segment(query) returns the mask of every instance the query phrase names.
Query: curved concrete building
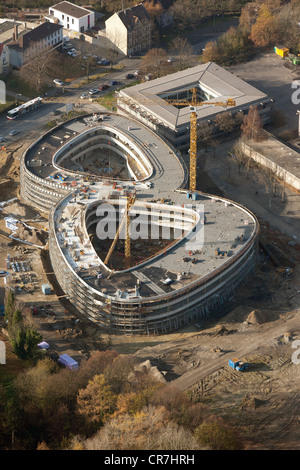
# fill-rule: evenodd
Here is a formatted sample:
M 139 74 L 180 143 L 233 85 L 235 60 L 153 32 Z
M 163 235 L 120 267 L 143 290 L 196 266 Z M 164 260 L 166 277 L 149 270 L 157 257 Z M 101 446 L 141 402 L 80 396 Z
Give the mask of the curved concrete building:
M 187 182 L 187 171 L 179 153 L 155 133 L 140 123 L 118 115 L 86 116 L 68 121 L 48 132 L 26 150 L 21 161 L 21 195 L 24 201 L 49 216 L 49 253 L 54 272 L 60 285 L 71 302 L 82 315 L 111 333 L 138 334 L 154 334 L 171 332 L 214 312 L 253 271 L 255 264 L 258 223 L 254 215 L 243 207 L 231 201 L 198 192 L 191 194 L 183 189 Z M 124 217 L 128 195 L 134 195 L 136 200 L 130 210 L 130 231 L 132 242 L 131 267 L 125 265 L 122 250 L 116 247 L 108 264 L 104 262 L 118 227 Z M 126 235 L 125 230 L 119 236 L 121 247 Z

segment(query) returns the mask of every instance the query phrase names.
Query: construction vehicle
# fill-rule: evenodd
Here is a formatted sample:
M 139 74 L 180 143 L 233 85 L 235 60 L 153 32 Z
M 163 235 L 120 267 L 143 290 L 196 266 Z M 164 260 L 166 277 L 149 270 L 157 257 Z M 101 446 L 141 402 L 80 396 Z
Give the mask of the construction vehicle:
M 242 372 L 248 369 L 248 363 L 245 363 L 238 359 L 234 358 L 235 359 L 229 359 L 229 366 L 233 369 Z

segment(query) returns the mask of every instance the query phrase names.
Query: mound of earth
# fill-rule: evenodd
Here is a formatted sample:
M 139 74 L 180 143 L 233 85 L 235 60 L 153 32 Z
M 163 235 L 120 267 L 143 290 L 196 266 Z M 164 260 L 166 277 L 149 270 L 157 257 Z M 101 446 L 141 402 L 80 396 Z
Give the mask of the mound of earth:
M 254 310 L 247 316 L 246 321 L 247 323 L 252 324 L 261 324 L 267 321 L 268 320 L 268 316 L 267 314 L 262 312 L 259 310 Z
M 8 203 L 3 207 L 3 211 L 7 214 L 20 219 L 21 218 L 31 219 L 37 215 L 37 213 L 29 207 L 21 203 L 17 200 L 15 200 Z
M 23 241 L 25 241 L 31 244 L 39 246 L 44 246 L 47 242 L 48 238 L 48 234 L 45 231 L 30 227 L 26 226 L 20 222 L 16 224 L 17 228 L 13 235 L 14 238 L 17 238 Z

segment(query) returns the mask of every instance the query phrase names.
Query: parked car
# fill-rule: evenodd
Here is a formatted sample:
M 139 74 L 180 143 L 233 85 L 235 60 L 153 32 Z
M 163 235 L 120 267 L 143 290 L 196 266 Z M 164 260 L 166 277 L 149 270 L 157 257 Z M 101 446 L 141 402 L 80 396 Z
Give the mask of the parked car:
M 3 137 L 0 137 L 0 142 L 4 142 L 7 140 Z
M 50 113 L 52 115 L 59 115 L 60 113 L 60 111 L 59 110 L 55 110 Z
M 136 77 L 132 74 L 130 73 L 126 75 L 125 78 L 128 79 L 132 79 Z
M 120 82 L 116 80 L 112 80 L 110 83 L 110 86 L 114 86 L 120 84 Z
M 110 61 L 108 59 L 102 58 L 104 59 L 99 59 L 101 60 L 97 62 L 97 63 L 101 62 L 102 63 L 100 64 L 105 66 L 110 64 Z
M 105 90 L 109 88 L 109 85 L 108 84 L 104 84 L 100 86 L 99 89 L 101 91 Z
M 82 99 L 88 98 L 88 94 L 84 93 L 79 97 Z
M 89 94 L 92 95 L 98 93 L 99 90 L 95 88 L 90 90 L 89 89 Z
M 171 63 L 175 61 L 176 60 L 172 57 L 169 57 L 167 61 L 167 62 Z
M 53 82 L 58 85 L 63 86 L 64 84 L 64 82 L 58 79 L 54 79 Z
M 12 136 L 17 134 L 21 131 L 18 130 L 13 130 L 9 132 L 9 136 L 10 135 Z

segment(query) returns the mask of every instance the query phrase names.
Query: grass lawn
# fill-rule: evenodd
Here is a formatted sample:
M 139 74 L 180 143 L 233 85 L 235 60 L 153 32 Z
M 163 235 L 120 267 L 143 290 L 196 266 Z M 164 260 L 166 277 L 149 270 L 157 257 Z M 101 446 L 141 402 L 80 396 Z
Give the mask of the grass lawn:
M 20 94 L 29 98 L 34 98 L 38 96 L 39 96 L 39 94 L 35 89 L 31 87 L 25 82 L 19 78 L 16 74 L 12 73 L 6 78 L 5 79 L 6 89 L 13 92 Z

